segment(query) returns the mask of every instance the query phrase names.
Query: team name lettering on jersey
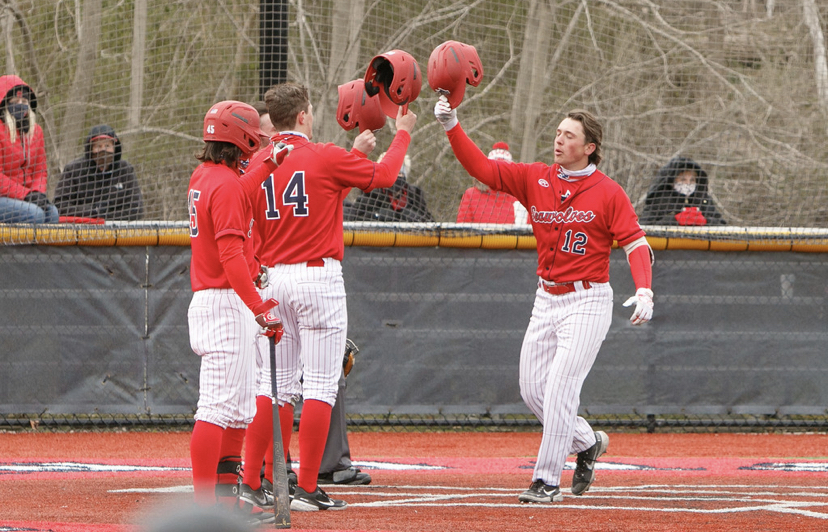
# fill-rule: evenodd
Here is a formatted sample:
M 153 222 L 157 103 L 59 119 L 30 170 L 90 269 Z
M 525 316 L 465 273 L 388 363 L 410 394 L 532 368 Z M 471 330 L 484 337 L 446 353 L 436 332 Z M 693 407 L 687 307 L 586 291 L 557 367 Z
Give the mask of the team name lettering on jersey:
M 576 210 L 570 207 L 563 211 L 538 211 L 535 206 L 531 206 L 531 217 L 533 222 L 538 223 L 588 223 L 595 219 L 595 214 L 591 211 L 584 211 Z

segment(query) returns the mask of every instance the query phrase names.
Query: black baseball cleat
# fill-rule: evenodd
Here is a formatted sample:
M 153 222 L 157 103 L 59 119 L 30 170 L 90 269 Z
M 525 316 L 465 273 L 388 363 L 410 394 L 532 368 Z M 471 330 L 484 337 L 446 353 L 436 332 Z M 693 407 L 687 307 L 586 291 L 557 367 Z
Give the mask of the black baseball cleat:
M 239 498 L 241 502 L 263 509 L 272 509 L 274 506 L 274 499 L 272 495 L 272 491 L 269 493 L 264 490 L 264 485 L 255 490 L 248 485 L 243 483 L 240 487 Z
M 351 467 L 347 469 L 324 474 L 320 473 L 318 477 L 318 484 L 325 485 L 369 485 L 372 479 L 369 474 L 363 473 L 357 468 Z
M 271 481 L 265 478 L 262 478 L 262 489 L 267 496 L 273 497 L 273 485 Z M 294 495 L 296 484 L 295 476 L 291 478 L 289 475 L 288 480 L 288 487 L 289 497 L 291 501 Z
M 312 511 L 329 510 L 341 510 L 347 507 L 347 503 L 344 501 L 330 498 L 322 489 L 317 486 L 316 490 L 312 493 L 308 493 L 304 489 L 297 485 L 295 491 L 290 507 L 292 511 L 304 511 L 308 512 Z
M 596 442 L 593 446 L 577 454 L 576 468 L 573 476 L 571 491 L 573 495 L 581 495 L 587 491 L 593 482 L 595 477 L 594 467 L 597 460 L 607 449 L 609 440 L 608 435 L 602 431 L 595 432 Z
M 553 486 L 545 484 L 541 479 L 534 481 L 527 491 L 522 493 L 518 498 L 521 503 L 544 503 L 559 502 L 563 500 L 563 497 L 558 486 Z

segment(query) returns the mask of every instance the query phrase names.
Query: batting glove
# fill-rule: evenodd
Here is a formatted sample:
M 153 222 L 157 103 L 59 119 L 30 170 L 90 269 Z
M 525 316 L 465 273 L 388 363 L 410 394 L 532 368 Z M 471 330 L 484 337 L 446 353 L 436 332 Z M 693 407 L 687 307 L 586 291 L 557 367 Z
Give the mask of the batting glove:
M 268 270 L 266 266 L 260 264 L 260 269 L 258 274 L 254 279 L 254 283 L 257 288 L 262 290 L 268 287 L 269 285 Z
M 636 306 L 633 314 L 630 319 L 633 325 L 640 325 L 650 320 L 653 314 L 653 291 L 647 288 L 639 288 L 634 296 L 630 297 L 622 306 L 629 307 L 634 303 Z
M 276 343 L 280 341 L 284 331 L 281 320 L 271 311 L 279 304 L 276 300 L 271 298 L 257 307 L 257 310 L 266 309 L 255 316 L 255 320 L 263 330 L 263 334 L 267 336 L 273 336 Z
M 434 109 L 434 114 L 437 119 L 443 126 L 446 131 L 448 131 L 455 127 L 459 122 L 456 115 L 456 110 L 451 108 L 446 96 L 442 94 L 438 99 Z
M 273 152 L 272 150 L 271 160 L 275 163 L 277 167 L 281 165 L 292 150 L 293 150 L 294 146 L 290 144 L 286 144 L 283 142 L 279 142 L 273 146 Z

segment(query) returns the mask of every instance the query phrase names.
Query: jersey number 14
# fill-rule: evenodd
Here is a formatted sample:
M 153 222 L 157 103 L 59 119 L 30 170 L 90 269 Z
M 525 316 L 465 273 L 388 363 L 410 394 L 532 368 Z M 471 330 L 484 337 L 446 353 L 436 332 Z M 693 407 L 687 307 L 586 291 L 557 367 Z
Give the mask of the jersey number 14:
M 294 217 L 308 217 L 308 197 L 305 191 L 305 173 L 302 171 L 297 171 L 292 176 L 280 194 L 275 188 L 275 183 L 272 174 L 263 182 L 261 186 L 265 193 L 267 205 L 266 210 L 266 219 L 273 220 L 280 218 L 280 213 L 278 209 L 277 199 L 280 195 L 281 205 L 292 205 Z

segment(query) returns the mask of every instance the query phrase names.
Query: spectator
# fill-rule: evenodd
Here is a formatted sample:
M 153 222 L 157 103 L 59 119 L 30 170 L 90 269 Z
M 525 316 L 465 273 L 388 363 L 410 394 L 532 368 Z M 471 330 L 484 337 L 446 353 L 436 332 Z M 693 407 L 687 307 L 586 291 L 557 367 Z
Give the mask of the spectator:
M 376 189 L 368 193 L 363 192 L 354 202 L 353 206 L 350 210 L 348 221 L 417 222 L 433 222 L 433 218 L 427 207 L 423 191 L 418 187 L 407 182 L 411 166 L 411 159 L 407 154 L 393 187 Z M 377 161 L 379 163 L 386 153 L 382 153 Z
M 528 213 L 520 204 L 515 197 L 507 193 L 493 190 L 487 185 L 479 181 L 475 181 L 475 185 L 464 192 L 457 214 L 457 223 L 479 223 L 524 224 L 528 223 Z M 496 142 L 488 155 L 489 159 L 511 163 L 512 159 L 508 144 L 504 142 Z
M 134 221 L 144 219 L 144 208 L 141 190 L 133 166 L 122 158 L 122 145 L 113 128 L 107 125 L 97 125 L 92 128 L 84 142 L 84 155 L 66 165 L 59 181 L 55 197 L 55 204 L 63 217 L 99 218 L 111 221 L 117 220 Z
M 641 224 L 696 226 L 726 224 L 708 193 L 708 177 L 705 171 L 692 159 L 684 157 L 675 157 L 659 170 L 654 184 L 650 187 L 645 200 L 645 205 L 641 220 Z
M 41 128 L 36 122 L 37 99 L 35 93 L 19 76 L 7 75 L 0 77 L 0 114 L 3 124 L 0 128 L 0 222 L 11 223 L 56 223 L 60 220 L 58 210 L 48 199 L 46 192 L 48 174 L 43 133 Z

